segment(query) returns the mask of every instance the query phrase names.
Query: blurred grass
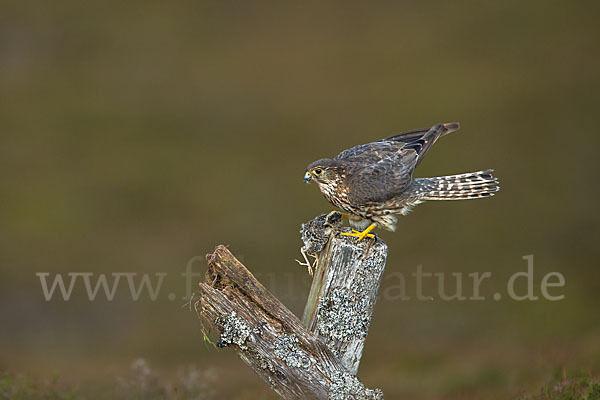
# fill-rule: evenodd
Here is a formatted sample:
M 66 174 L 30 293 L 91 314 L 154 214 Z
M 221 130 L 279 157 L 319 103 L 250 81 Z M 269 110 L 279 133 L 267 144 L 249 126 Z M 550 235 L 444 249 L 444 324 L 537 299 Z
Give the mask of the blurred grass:
M 0 284 L 0 368 L 45 377 L 56 371 L 73 383 L 101 380 L 140 356 L 165 369 L 193 363 L 236 370 L 235 381 L 225 384 L 223 398 L 232 398 L 247 389 L 265 397 L 268 391 L 232 354 L 205 348 L 198 323 L 180 301 L 133 301 L 120 292 L 112 302 L 81 300 L 44 302 L 36 272 L 169 272 L 162 293 L 184 294 L 180 274 L 191 257 L 204 255 L 220 243 L 227 244 L 298 315 L 310 285 L 303 269 L 297 267 L 300 223 L 331 208 L 314 187 L 301 184 L 305 166 L 315 159 L 334 155 L 342 149 L 405 130 L 457 119 L 463 129 L 439 142 L 416 172 L 419 177 L 495 167 L 503 189 L 492 201 L 423 204 L 400 222 L 398 233 L 380 233 L 391 247 L 387 271 L 410 273 L 419 265 L 432 272 L 493 272 L 493 289 L 501 289 L 511 274 L 526 269 L 521 256 L 534 253 L 537 283 L 546 272 L 559 271 L 566 277 L 563 302 L 379 302 L 360 373 L 367 385 L 381 387 L 389 397 L 432 398 L 503 398 L 517 394 L 520 387 L 540 387 L 558 366 L 576 366 L 597 372 L 600 368 L 600 326 L 595 316 L 600 288 L 598 210 L 597 118 L 600 56 L 596 49 L 598 4 L 590 2 L 480 2 L 276 4 L 270 3 L 64 2 L 58 4 L 43 2 L 4 2 L 0 7 L 0 260 L 2 264 Z

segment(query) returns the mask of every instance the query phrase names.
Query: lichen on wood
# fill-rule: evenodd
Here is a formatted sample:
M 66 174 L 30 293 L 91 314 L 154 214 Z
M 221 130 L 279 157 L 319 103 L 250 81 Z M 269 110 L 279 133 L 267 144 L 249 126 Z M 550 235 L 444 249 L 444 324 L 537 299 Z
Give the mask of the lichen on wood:
M 215 325 L 219 326 L 222 330 L 219 341 L 216 344 L 217 347 L 225 347 L 231 344 L 236 344 L 241 349 L 247 350 L 246 341 L 252 332 L 244 320 L 238 317 L 234 310 L 230 314 L 219 317 L 215 320 Z
M 353 375 L 347 372 L 343 372 L 341 373 L 336 373 L 332 378 L 332 384 L 328 396 L 328 400 L 345 400 L 353 396 L 357 399 L 364 400 L 379 399 L 383 400 L 383 392 L 379 389 L 368 389 Z
M 334 341 L 348 342 L 355 337 L 362 338 L 366 336 L 370 320 L 366 312 L 366 300 L 359 298 L 348 289 L 341 287 L 337 287 L 332 290 L 330 296 L 320 298 L 317 310 L 317 330 L 319 334 Z

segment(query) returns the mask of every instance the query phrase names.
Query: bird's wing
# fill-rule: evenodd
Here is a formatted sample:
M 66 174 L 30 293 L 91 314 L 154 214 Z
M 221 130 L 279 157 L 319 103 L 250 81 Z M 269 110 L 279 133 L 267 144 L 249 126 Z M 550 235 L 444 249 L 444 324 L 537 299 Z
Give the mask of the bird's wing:
M 338 160 L 342 162 L 346 171 L 345 183 L 349 189 L 348 200 L 352 203 L 356 204 L 379 203 L 390 199 L 406 190 L 411 181 L 413 171 L 417 161 L 417 154 L 415 150 L 410 148 L 403 149 L 403 145 L 395 142 L 378 141 L 347 150 L 345 155 Z
M 400 194 L 407 189 L 412 179 L 412 173 L 427 151 L 438 138 L 457 129 L 459 124 L 454 123 L 450 124 L 439 124 L 430 128 L 410 131 L 394 135 L 378 141 L 354 147 L 344 151 L 333 159 L 343 163 L 346 168 L 346 183 L 350 190 L 348 195 L 350 201 L 356 204 L 379 203 L 390 199 Z
M 441 137 L 456 130 L 460 127 L 458 123 L 448 123 L 444 124 L 438 124 L 430 128 L 424 128 L 393 135 L 381 140 L 382 142 L 391 141 L 405 144 L 403 148 L 411 148 L 415 150 L 418 156 L 417 165 L 418 165 L 432 145 Z

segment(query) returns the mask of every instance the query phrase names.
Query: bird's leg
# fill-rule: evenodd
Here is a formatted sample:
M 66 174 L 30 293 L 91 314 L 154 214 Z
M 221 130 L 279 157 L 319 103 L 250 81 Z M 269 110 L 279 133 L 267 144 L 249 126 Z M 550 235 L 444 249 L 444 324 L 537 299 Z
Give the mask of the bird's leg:
M 334 210 L 332 211 L 327 215 L 329 215 L 333 214 L 337 212 L 337 213 L 341 214 L 342 217 L 348 219 L 350 218 L 349 214 L 344 213 L 340 211 Z
M 373 234 L 368 233 L 371 232 L 376 226 L 375 222 L 371 224 L 371 225 L 361 232 L 355 231 L 354 229 L 352 233 L 348 233 L 344 232 L 340 235 L 355 237 L 357 237 L 359 241 L 366 237 L 370 237 L 373 238 L 376 236 Z

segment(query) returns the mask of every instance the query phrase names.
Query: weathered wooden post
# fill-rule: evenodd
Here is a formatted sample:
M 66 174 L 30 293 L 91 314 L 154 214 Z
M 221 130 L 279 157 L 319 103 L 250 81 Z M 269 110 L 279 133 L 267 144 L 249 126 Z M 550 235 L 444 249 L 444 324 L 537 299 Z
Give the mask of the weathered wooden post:
M 354 238 L 347 238 L 332 231 L 328 244 L 319 256 L 311 289 L 302 320 L 304 324 L 336 353 L 344 365 L 352 374 L 356 376 L 384 270 L 387 256 L 387 245 L 380 239 L 367 239 L 359 242 Z
M 200 283 L 201 297 L 195 304 L 196 313 L 220 331 L 219 347 L 234 346 L 243 361 L 247 364 L 283 399 L 383 399 L 381 390 L 368 389 L 355 377 L 360 360 L 387 256 L 387 246 L 379 239 L 367 238 L 359 243 L 355 238 L 340 236 L 339 218 L 330 219 L 330 214 L 318 217 L 303 227 L 304 250 L 318 259 L 316 272 L 304 316 L 304 324 L 276 298 L 223 246 L 218 246 L 212 254 L 207 255 L 208 268 L 204 282 Z

